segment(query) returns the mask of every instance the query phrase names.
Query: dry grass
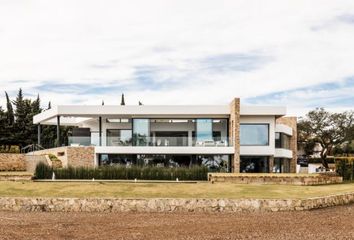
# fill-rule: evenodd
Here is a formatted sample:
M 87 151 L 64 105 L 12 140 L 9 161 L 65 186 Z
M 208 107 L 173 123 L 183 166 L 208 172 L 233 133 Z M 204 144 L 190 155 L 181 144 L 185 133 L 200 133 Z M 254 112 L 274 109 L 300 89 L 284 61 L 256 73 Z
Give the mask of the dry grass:
M 218 183 L 212 184 L 208 182 L 196 183 L 122 183 L 96 182 L 37 182 L 25 181 L 23 182 L 0 182 L 0 197 L 21 197 L 19 196 L 28 197 L 105 197 L 128 198 L 228 198 L 232 199 L 243 198 L 287 198 L 298 199 L 350 192 L 354 192 L 354 183 L 339 184 L 333 185 L 311 186 L 268 185 L 255 185 L 224 183 Z

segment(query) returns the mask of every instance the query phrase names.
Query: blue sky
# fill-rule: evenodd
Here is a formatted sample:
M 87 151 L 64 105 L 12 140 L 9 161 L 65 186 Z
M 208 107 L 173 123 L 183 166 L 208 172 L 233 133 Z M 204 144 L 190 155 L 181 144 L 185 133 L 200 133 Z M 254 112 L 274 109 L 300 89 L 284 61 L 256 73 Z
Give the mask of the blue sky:
M 67 1 L 21 0 L 17 1 L 1 0 L 0 6 L 0 92 L 8 91 L 12 98 L 21 86 L 28 97 L 34 97 L 39 93 L 45 106 L 49 100 L 54 104 L 101 104 L 102 99 L 107 104 L 119 104 L 121 92 L 125 92 L 127 104 L 137 104 L 139 100 L 146 104 L 226 104 L 234 97 L 241 97 L 243 103 L 265 105 L 287 105 L 289 115 L 301 115 L 314 107 L 325 107 L 333 111 L 353 109 L 354 101 L 354 1 L 307 0 L 287 1 L 282 0 L 254 1 L 231 0 L 227 1 L 200 0 L 140 1 L 87 0 Z M 1 97 L 0 105 L 4 106 L 4 97 Z

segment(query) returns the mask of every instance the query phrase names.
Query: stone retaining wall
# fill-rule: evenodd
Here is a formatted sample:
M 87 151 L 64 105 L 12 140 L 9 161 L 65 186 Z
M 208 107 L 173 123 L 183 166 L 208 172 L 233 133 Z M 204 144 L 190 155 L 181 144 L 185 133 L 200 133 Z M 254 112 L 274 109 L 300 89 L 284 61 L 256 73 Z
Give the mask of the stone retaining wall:
M 0 171 L 25 171 L 26 169 L 26 165 L 25 161 L 24 156 L 23 154 L 2 153 L 0 153 Z
M 47 164 L 47 159 L 45 155 L 26 155 L 25 157 L 26 167 L 26 171 L 29 172 L 34 173 L 35 171 L 36 165 L 41 162 Z
M 343 178 L 334 174 L 250 174 L 220 173 L 209 173 L 208 176 L 208 180 L 212 182 L 230 182 L 240 184 L 270 184 L 293 185 L 315 185 L 334 184 L 343 182 Z
M 33 175 L 32 173 L 14 172 L 6 172 L 6 174 L 0 174 L 0 181 L 28 181 L 32 180 Z
M 71 166 L 76 167 L 94 167 L 95 165 L 95 158 L 94 147 L 92 146 L 79 146 L 77 147 L 69 146 L 67 147 L 61 147 L 42 150 L 33 152 L 28 154 L 29 155 L 45 155 L 52 154 L 56 156 L 62 163 L 62 166 L 65 167 Z
M 253 212 L 286 211 L 298 211 L 316 209 L 354 203 L 354 192 L 345 194 L 322 197 L 304 199 L 300 200 L 294 199 L 287 199 L 283 200 L 277 199 L 189 199 L 118 199 L 100 198 L 96 199 L 90 198 L 85 199 L 75 198 L 8 198 L 10 197 L 0 198 L 0 211 L 22 211 L 69 212 Z

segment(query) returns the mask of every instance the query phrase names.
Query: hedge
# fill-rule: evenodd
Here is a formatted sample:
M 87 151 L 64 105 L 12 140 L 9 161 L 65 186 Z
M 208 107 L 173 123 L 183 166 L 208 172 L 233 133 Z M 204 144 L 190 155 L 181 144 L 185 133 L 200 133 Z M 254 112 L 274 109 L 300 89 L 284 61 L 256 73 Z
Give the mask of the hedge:
M 95 168 L 89 167 L 71 167 L 54 169 L 44 163 L 40 163 L 36 166 L 35 175 L 36 179 L 51 179 L 54 171 L 56 179 L 87 179 L 118 180 L 118 179 L 125 180 L 132 180 L 136 179 L 145 180 L 176 180 L 177 177 L 180 180 L 207 180 L 208 167 L 202 166 L 196 166 L 189 168 L 182 167 L 176 168 L 148 167 L 131 166 L 131 167 L 120 166 L 100 167 Z

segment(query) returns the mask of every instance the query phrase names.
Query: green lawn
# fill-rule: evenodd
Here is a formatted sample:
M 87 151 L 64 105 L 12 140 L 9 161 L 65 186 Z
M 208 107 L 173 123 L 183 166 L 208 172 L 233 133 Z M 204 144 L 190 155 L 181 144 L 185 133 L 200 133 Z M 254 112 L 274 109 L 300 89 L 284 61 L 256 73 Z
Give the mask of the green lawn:
M 253 185 L 225 183 L 218 183 L 212 184 L 208 182 L 196 183 L 112 183 L 106 182 L 102 183 L 98 182 L 34 182 L 29 181 L 19 182 L 8 182 L 2 181 L 0 184 L 0 197 L 5 197 L 9 196 L 18 197 L 22 196 L 29 197 L 106 197 L 129 198 L 230 198 L 234 199 L 239 198 L 304 198 L 351 192 L 354 192 L 354 183 L 339 184 L 333 185 L 311 186 L 268 185 Z

